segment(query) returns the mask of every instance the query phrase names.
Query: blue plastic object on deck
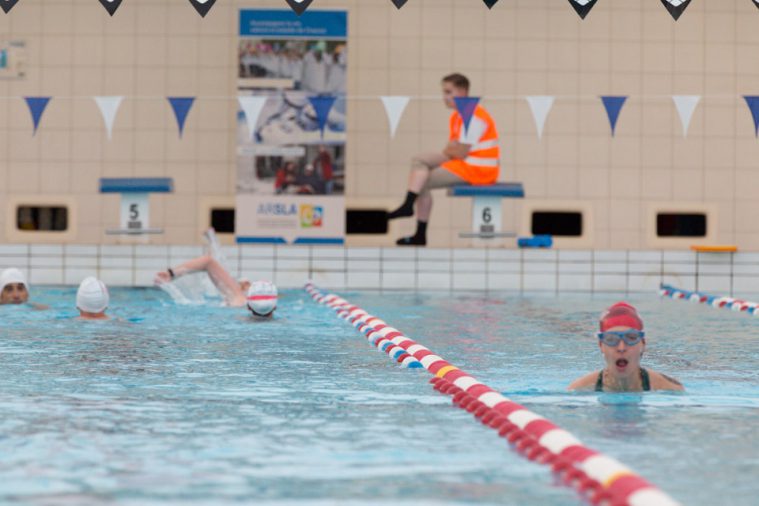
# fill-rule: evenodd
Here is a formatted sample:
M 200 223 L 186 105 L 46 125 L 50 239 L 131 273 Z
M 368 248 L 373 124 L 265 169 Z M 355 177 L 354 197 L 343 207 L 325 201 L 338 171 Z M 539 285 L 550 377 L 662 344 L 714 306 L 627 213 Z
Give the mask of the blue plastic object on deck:
M 532 237 L 522 237 L 518 238 L 518 246 L 521 248 L 551 248 L 553 244 L 552 235 L 537 235 Z

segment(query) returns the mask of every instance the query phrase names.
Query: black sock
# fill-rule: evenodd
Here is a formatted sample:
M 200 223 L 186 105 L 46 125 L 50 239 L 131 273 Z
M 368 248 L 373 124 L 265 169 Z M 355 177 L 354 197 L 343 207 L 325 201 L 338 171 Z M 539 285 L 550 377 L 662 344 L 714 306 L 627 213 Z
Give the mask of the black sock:
M 408 191 L 404 203 L 397 209 L 389 213 L 388 214 L 388 220 L 392 219 L 404 217 L 408 217 L 413 216 L 414 213 L 413 206 L 418 194 L 410 191 Z
M 417 221 L 417 229 L 416 233 L 412 236 L 404 237 L 398 240 L 395 244 L 402 246 L 426 246 L 426 238 L 427 222 Z
M 418 238 L 422 238 L 426 241 L 427 222 L 417 221 L 417 228 L 415 236 Z

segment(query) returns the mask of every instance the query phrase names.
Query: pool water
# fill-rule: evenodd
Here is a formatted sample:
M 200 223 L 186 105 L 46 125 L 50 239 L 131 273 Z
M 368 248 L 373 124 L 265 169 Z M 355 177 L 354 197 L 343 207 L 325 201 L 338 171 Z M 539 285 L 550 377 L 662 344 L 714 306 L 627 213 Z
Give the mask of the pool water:
M 511 504 L 572 505 L 583 503 L 573 490 L 555 483 L 547 467 L 531 464 L 510 450 L 506 442 L 431 388 L 427 371 L 403 369 L 374 349 L 357 331 L 300 291 L 284 292 L 275 321 L 252 322 L 243 311 L 217 306 L 177 306 L 165 293 L 151 289 L 112 290 L 111 311 L 120 321 L 83 323 L 72 319 L 75 289 L 35 289 L 34 300 L 52 305 L 48 312 L 3 305 L 0 312 L 0 503 L 69 504 Z M 565 392 L 572 379 L 601 367 L 601 357 L 592 335 L 600 310 L 619 299 L 611 296 L 537 296 L 458 294 L 340 292 L 342 296 L 378 316 L 493 388 L 575 434 L 585 444 L 621 461 L 685 505 L 732 504 L 756 504 L 759 470 L 759 355 L 754 348 L 759 319 L 650 295 L 632 298 L 646 321 L 648 348 L 643 364 L 682 380 L 686 393 L 606 394 Z

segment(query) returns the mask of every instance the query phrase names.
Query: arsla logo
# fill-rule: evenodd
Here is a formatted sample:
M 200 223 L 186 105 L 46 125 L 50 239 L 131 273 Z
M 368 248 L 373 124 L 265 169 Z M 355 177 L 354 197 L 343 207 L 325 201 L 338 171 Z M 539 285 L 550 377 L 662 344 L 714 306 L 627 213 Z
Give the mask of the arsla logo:
M 297 214 L 297 206 L 294 204 L 270 203 L 262 203 L 258 205 L 257 213 L 258 215 L 273 216 L 291 216 Z
M 323 210 L 322 206 L 300 205 L 300 217 L 301 227 L 306 228 L 322 227 L 323 221 Z

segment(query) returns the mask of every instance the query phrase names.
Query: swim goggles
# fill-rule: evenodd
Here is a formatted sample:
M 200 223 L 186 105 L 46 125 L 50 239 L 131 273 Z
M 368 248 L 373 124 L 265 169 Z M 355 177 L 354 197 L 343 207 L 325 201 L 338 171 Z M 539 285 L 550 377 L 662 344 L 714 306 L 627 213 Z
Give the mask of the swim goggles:
M 634 329 L 623 331 L 611 331 L 599 332 L 597 335 L 602 342 L 608 346 L 613 347 L 617 346 L 622 339 L 627 346 L 634 346 L 640 342 L 645 336 L 645 332 Z

